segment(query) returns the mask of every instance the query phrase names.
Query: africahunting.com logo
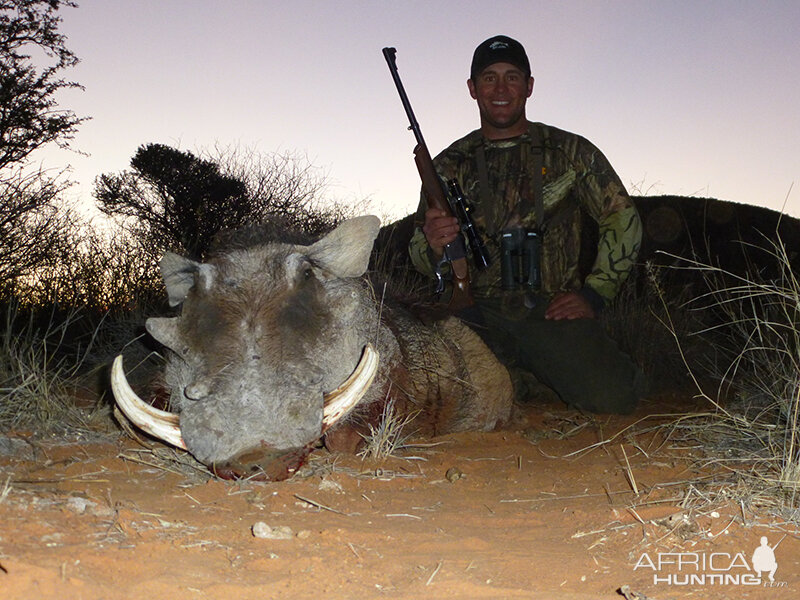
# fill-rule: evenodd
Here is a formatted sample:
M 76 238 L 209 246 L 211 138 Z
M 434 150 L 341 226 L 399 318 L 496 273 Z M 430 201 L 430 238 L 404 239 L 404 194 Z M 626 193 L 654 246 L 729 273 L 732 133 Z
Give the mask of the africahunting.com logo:
M 778 568 L 775 551 L 783 538 L 773 546 L 769 545 L 768 537 L 764 536 L 760 540 L 760 544 L 753 552 L 749 561 L 743 552 L 734 553 L 726 552 L 674 552 L 642 553 L 634 567 L 634 571 L 650 569 L 653 573 L 653 585 L 694 586 L 736 585 L 774 587 L 787 587 L 787 582 L 775 581 L 775 574 Z

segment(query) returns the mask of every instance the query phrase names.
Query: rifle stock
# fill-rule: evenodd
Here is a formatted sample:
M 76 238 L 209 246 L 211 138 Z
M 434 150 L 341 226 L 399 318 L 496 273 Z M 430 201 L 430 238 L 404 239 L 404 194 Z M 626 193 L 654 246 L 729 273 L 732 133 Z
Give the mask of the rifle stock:
M 441 210 L 451 217 L 455 216 L 446 195 L 445 190 L 433 164 L 431 156 L 422 136 L 421 130 L 415 117 L 397 70 L 395 55 L 396 48 L 384 48 L 383 52 L 410 123 L 410 128 L 415 136 L 417 143 L 413 151 L 415 162 L 421 179 L 423 194 L 428 207 Z M 443 262 L 449 263 L 451 268 L 453 289 L 447 308 L 455 312 L 474 305 L 474 301 L 470 289 L 470 277 L 466 249 L 460 233 L 454 241 L 444 247 Z M 436 267 L 436 274 L 439 281 L 437 292 L 441 293 L 444 288 L 440 263 Z

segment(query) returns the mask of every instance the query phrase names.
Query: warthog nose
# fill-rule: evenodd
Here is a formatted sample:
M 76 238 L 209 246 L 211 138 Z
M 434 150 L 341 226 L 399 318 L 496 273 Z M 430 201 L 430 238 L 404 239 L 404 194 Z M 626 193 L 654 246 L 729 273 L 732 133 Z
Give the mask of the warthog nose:
M 255 354 L 251 356 L 252 361 L 253 360 L 260 360 L 262 356 Z

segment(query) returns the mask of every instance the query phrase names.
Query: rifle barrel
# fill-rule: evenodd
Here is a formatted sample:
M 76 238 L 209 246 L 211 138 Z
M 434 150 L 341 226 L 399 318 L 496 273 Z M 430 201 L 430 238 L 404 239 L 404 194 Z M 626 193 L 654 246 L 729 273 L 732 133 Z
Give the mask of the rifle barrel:
M 425 146 L 425 144 L 419 124 L 415 116 L 408 97 L 406 93 L 398 72 L 396 61 L 396 49 L 393 47 L 385 47 L 382 51 L 390 70 L 394 82 L 398 91 L 402 103 L 410 123 L 410 127 L 416 139 L 418 145 Z

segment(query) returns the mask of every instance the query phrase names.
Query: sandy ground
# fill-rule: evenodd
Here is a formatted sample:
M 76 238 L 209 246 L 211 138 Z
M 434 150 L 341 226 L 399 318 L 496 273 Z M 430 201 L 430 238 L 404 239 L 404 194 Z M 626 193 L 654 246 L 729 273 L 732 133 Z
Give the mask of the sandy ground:
M 156 458 L 130 438 L 113 436 L 95 442 L 5 442 L 16 450 L 0 457 L 0 599 L 136 599 L 411 598 L 544 599 L 797 598 L 800 588 L 800 537 L 793 527 L 743 508 L 735 501 L 702 502 L 703 482 L 726 476 L 723 467 L 698 472 L 692 465 L 701 450 L 645 430 L 654 420 L 639 422 L 635 438 L 624 434 L 598 445 L 656 408 L 651 402 L 633 417 L 587 417 L 555 405 L 532 408 L 529 430 L 446 436 L 378 464 L 317 450 L 308 466 L 290 481 L 278 483 L 225 482 L 145 463 Z M 761 536 L 767 536 L 778 565 L 772 586 L 758 580 L 750 567 Z

